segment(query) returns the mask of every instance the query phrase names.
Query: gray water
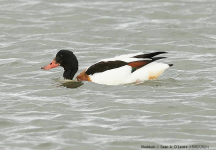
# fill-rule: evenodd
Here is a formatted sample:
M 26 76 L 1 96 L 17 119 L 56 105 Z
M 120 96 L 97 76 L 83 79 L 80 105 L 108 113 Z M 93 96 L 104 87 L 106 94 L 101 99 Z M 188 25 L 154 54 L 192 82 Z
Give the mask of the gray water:
M 174 1 L 164 0 L 148 0 L 138 1 L 128 0 L 110 1 L 91 0 L 87 1 L 53 0 L 0 0 L 0 7 L 0 119 L 0 150 L 28 150 L 32 149 L 49 150 L 94 150 L 98 149 L 105 150 L 131 150 L 148 149 L 140 146 L 180 145 L 184 146 L 197 145 L 205 145 L 212 149 L 216 149 L 216 93 L 216 56 L 216 0 L 178 0 Z M 65 82 L 62 78 L 63 68 L 59 67 L 47 71 L 39 69 L 51 62 L 59 49 L 68 49 L 74 52 L 79 61 L 79 72 L 101 59 L 112 57 L 123 54 L 143 52 L 167 51 L 166 58 L 159 61 L 175 65 L 167 70 L 159 79 L 145 82 L 140 84 L 134 84 L 114 86 L 102 85 L 90 82 Z

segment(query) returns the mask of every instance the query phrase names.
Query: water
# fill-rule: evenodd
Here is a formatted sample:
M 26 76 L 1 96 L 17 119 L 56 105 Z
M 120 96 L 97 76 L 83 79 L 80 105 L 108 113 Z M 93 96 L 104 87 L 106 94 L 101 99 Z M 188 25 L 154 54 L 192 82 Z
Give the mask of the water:
M 216 2 L 212 0 L 194 0 L 162 1 L 158 0 L 132 1 L 128 0 L 110 1 L 78 1 L 36 0 L 32 1 L 24 0 L 1 0 L 0 5 L 0 71 L 0 150 L 15 150 L 20 149 L 25 150 L 36 149 L 69 150 L 74 149 L 85 150 L 92 149 L 111 150 L 141 149 L 141 145 L 149 145 L 153 146 L 162 145 L 206 145 L 212 149 L 216 149 L 216 127 L 215 104 L 216 78 L 215 74 L 216 54 Z M 74 52 L 79 61 L 79 72 L 101 59 L 112 57 L 118 55 L 139 52 L 167 51 L 166 58 L 159 61 L 175 65 L 165 72 L 159 79 L 138 84 L 134 84 L 114 86 L 100 85 L 89 82 L 78 83 L 74 82 L 63 82 L 62 77 L 63 69 L 59 67 L 48 71 L 40 70 L 41 67 L 51 62 L 59 49 L 68 49 Z

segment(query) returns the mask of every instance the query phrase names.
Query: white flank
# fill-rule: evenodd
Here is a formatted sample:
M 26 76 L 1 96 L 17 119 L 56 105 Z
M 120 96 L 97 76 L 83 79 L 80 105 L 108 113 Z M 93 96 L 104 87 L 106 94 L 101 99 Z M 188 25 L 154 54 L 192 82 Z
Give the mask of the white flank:
M 148 64 L 141 68 L 137 70 L 132 73 L 131 72 L 132 69 L 130 65 L 129 67 L 128 65 L 114 69 L 108 70 L 100 73 L 96 73 L 93 75 L 89 75 L 92 81 L 96 83 L 102 84 L 113 85 L 125 84 L 129 83 L 140 82 L 151 79 L 155 79 L 161 75 L 169 66 L 168 64 L 152 62 L 153 63 Z
M 96 73 L 92 75 L 89 75 L 92 81 L 99 84 L 116 85 L 120 84 L 124 84 L 125 80 L 131 75 L 131 67 L 127 65 L 122 67 L 121 67 L 105 71 L 100 73 Z

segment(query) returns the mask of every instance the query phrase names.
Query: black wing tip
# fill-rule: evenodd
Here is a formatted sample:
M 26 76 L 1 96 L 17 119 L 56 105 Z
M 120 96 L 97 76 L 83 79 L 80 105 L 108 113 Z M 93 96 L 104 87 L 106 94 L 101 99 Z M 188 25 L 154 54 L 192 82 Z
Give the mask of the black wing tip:
M 161 51 L 157 51 L 159 52 L 155 52 L 159 54 L 167 53 L 169 52 Z
M 152 60 L 155 61 L 161 59 L 168 58 L 166 57 L 153 57 Z
M 150 53 L 144 54 L 143 54 L 135 56 L 133 57 L 136 58 L 151 58 L 155 56 L 161 54 L 166 53 L 168 52 L 163 51 L 159 52 L 161 51 L 157 52 Z
M 168 64 L 170 68 L 171 66 L 172 68 L 173 64 Z
M 163 51 L 158 51 L 156 52 L 150 53 L 148 54 L 152 54 L 156 56 L 157 55 L 167 53 L 169 52 Z

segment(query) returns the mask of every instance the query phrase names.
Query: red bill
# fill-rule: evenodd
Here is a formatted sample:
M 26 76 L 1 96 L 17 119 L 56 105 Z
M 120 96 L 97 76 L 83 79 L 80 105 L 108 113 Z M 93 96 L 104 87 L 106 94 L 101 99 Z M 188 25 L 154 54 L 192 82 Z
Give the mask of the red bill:
M 60 64 L 56 63 L 55 58 L 51 63 L 46 66 L 41 68 L 41 69 L 48 70 L 52 68 L 58 67 Z

